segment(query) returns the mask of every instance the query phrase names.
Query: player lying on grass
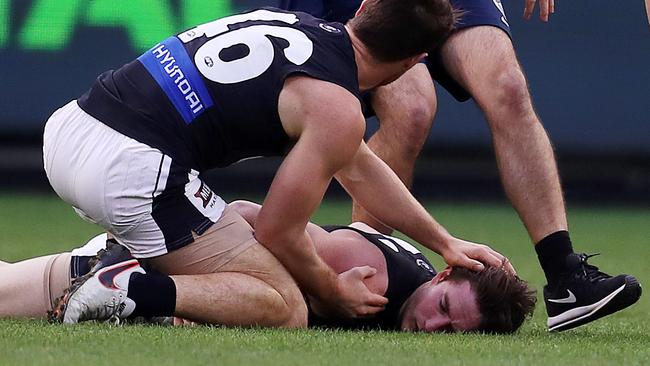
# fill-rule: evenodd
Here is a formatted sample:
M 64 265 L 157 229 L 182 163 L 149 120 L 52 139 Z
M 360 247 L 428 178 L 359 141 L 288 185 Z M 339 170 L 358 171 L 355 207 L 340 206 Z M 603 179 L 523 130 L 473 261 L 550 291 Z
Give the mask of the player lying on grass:
M 473 272 L 458 267 L 448 268 L 437 274 L 428 260 L 414 247 L 403 240 L 381 234 L 366 224 L 356 223 L 349 226 L 322 227 L 309 223 L 307 229 L 315 244 L 319 256 L 337 273 L 344 273 L 354 267 L 361 267 L 367 272 L 364 282 L 372 292 L 387 297 L 389 301 L 385 309 L 377 314 L 366 318 L 344 319 L 334 317 L 324 308 L 310 307 L 310 324 L 351 328 L 368 328 L 399 329 L 407 331 L 482 331 L 500 333 L 514 332 L 531 313 L 535 304 L 534 293 L 525 282 L 499 268 L 489 267 L 480 272 Z M 25 318 L 42 318 L 56 306 L 56 298 L 61 296 L 73 279 L 89 272 L 89 260 L 106 245 L 106 235 L 99 235 L 83 247 L 67 253 L 36 258 L 0 266 L 0 317 Z M 177 315 L 191 319 L 201 319 L 186 313 L 176 314 L 174 301 L 153 304 L 147 294 L 158 289 L 158 283 L 170 278 L 154 274 L 144 274 L 140 266 L 134 266 L 137 270 L 129 272 L 129 277 L 116 276 L 117 289 L 97 292 L 105 299 L 96 298 L 96 305 L 111 297 L 123 298 L 115 306 L 102 312 L 94 311 L 94 317 L 102 320 L 113 316 L 125 319 L 140 317 L 166 317 Z M 253 226 L 261 206 L 250 202 L 238 201 L 229 204 Z M 111 264 L 123 258 L 127 263 L 133 261 L 123 247 L 114 244 L 101 260 Z M 113 283 L 110 267 L 95 274 L 106 278 L 95 283 L 101 287 L 105 283 Z M 176 281 L 179 276 L 172 276 L 170 282 Z
M 387 297 L 389 301 L 384 310 L 375 315 L 364 318 L 344 319 L 328 316 L 327 312 L 310 306 L 310 325 L 334 325 L 338 327 L 397 329 L 409 331 L 481 331 L 495 333 L 508 333 L 516 331 L 527 317 L 532 314 L 536 300 L 534 291 L 530 289 L 525 281 L 499 267 L 489 267 L 477 273 L 460 267 L 448 267 L 437 274 L 429 261 L 414 246 L 403 240 L 383 234 L 363 222 L 356 222 L 348 226 L 330 226 L 320 227 L 309 222 L 307 229 L 315 244 L 319 256 L 339 274 L 355 267 L 368 266 L 376 269 L 376 273 L 366 278 L 364 282 L 372 292 Z M 237 201 L 232 205 L 253 226 L 262 206 L 246 201 Z

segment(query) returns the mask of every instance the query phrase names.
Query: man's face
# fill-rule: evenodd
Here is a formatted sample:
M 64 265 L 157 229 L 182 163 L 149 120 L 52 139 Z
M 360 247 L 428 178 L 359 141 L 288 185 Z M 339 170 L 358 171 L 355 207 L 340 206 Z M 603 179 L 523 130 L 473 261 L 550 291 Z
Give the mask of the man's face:
M 444 271 L 431 281 L 419 287 L 407 301 L 402 311 L 401 329 L 407 331 L 440 332 L 458 332 L 475 330 L 480 326 L 481 316 L 475 294 L 467 280 L 459 282 L 444 280 L 445 276 L 440 277 Z

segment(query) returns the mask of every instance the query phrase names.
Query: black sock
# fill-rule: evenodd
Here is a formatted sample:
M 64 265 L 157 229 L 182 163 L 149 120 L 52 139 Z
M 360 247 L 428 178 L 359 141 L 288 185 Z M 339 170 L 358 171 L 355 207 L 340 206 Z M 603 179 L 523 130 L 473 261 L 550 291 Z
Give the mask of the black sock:
M 127 295 L 127 297 L 134 301 L 136 305 L 135 310 L 128 316 L 131 318 L 140 316 L 145 317 L 174 316 L 176 301 L 176 287 L 171 277 L 164 275 L 153 273 L 133 273 L 130 278 Z
M 567 272 L 566 257 L 573 252 L 571 240 L 568 231 L 559 231 L 549 235 L 540 241 L 535 247 L 539 262 L 545 274 L 547 281 L 550 286 L 554 285 L 562 274 Z

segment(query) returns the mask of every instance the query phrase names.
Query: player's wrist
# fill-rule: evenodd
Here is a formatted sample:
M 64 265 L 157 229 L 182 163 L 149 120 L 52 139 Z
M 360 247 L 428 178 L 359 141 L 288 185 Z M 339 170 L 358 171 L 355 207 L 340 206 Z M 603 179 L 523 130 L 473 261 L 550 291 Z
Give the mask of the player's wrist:
M 430 235 L 431 240 L 430 242 L 431 244 L 426 246 L 428 247 L 437 253 L 443 256 L 447 252 L 453 249 L 453 243 L 455 238 L 441 226 L 438 225 L 438 229 L 434 233 Z
M 313 296 L 323 303 L 332 304 L 337 304 L 344 295 L 344 289 L 343 285 L 334 271 L 327 265 L 323 262 L 321 262 L 322 265 L 317 276 L 319 282 L 317 288 Z

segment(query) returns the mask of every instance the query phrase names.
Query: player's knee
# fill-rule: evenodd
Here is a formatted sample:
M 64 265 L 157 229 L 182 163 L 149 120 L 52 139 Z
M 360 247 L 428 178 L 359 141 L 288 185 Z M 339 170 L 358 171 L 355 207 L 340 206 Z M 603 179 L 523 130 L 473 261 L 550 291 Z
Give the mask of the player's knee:
M 404 105 L 406 118 L 403 122 L 403 129 L 399 134 L 406 143 L 403 144 L 405 151 L 405 155 L 412 156 L 417 156 L 426 141 L 430 131 L 436 111 L 435 96 L 433 101 L 423 98 L 414 100 Z
M 408 104 L 407 115 L 414 131 L 415 132 L 421 135 L 427 135 L 432 125 L 436 111 L 436 105 L 435 98 L 434 96 L 433 101 L 423 98 Z
M 274 322 L 273 327 L 294 328 L 303 328 L 307 326 L 307 306 L 303 295 L 295 281 L 286 272 L 286 276 L 282 275 L 276 276 L 270 284 L 269 289 L 273 291 L 276 296 L 273 297 L 273 305 L 264 310 L 270 315 Z
M 305 328 L 307 325 L 307 306 L 301 293 L 297 287 L 294 289 L 286 289 L 280 292 L 283 301 L 276 313 L 279 327 L 290 328 Z
M 527 83 L 523 72 L 517 67 L 509 67 L 498 73 L 494 85 L 494 90 L 496 91 L 495 106 L 502 109 L 502 113 L 506 114 L 513 117 L 520 117 L 532 111 L 532 108 Z
M 289 328 L 306 328 L 308 319 L 308 311 L 307 306 L 304 300 L 301 295 L 300 299 L 289 306 L 290 316 L 286 322 L 285 321 L 284 327 Z

